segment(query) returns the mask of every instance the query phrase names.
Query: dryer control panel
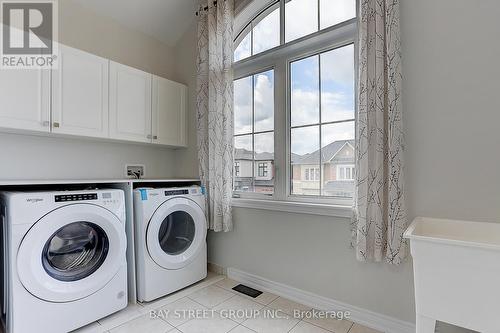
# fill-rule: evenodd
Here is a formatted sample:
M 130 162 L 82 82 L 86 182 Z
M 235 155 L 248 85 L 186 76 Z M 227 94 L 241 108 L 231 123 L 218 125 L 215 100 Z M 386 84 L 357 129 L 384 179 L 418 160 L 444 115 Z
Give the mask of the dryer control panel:
M 202 194 L 202 188 L 198 186 L 190 186 L 192 187 L 180 188 L 168 188 L 164 189 L 164 195 L 167 196 L 191 195 L 198 195 Z
M 181 195 L 185 195 L 189 194 L 189 190 L 187 189 L 177 189 L 175 190 L 166 190 L 165 192 L 165 196 Z

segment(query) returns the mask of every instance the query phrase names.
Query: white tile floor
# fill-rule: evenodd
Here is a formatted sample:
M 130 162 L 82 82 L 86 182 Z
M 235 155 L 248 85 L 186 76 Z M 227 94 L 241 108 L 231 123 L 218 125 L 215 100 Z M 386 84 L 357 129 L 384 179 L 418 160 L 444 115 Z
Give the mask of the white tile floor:
M 309 311 L 309 307 L 266 292 L 254 299 L 231 290 L 239 283 L 218 275 L 210 274 L 206 279 L 190 287 L 151 303 L 131 305 L 122 311 L 74 332 L 83 333 L 137 333 L 141 332 L 156 333 L 176 332 L 191 333 L 253 333 L 257 332 L 270 333 L 381 333 L 346 320 L 326 319 L 319 320 L 297 319 L 292 316 L 294 310 Z M 251 313 L 259 309 L 259 316 L 247 319 L 241 317 L 242 313 Z M 272 313 L 265 310 L 273 311 L 278 315 L 274 318 L 269 318 L 265 313 Z M 151 318 L 150 311 L 157 314 L 157 318 Z

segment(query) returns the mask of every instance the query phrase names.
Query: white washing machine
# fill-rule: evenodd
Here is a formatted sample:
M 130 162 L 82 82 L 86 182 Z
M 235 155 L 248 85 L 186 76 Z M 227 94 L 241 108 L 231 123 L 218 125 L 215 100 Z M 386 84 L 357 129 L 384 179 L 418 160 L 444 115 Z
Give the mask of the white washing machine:
M 138 301 L 145 302 L 153 300 L 181 289 L 207 277 L 207 247 L 206 243 L 207 227 L 205 212 L 205 197 L 200 186 L 182 188 L 172 188 L 138 189 L 134 190 L 135 239 L 137 278 L 137 289 Z
M 76 329 L 127 307 L 127 282 L 125 218 L 125 204 L 123 190 L 103 190 L 48 192 L 5 192 L 0 194 L 3 244 L 3 302 L 2 307 L 7 333 L 56 332 L 66 332 Z

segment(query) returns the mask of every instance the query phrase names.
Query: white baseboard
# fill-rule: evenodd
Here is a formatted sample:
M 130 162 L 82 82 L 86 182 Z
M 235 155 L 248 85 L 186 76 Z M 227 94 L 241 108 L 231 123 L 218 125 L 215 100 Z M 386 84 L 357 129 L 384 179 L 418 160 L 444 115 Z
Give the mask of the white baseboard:
M 350 319 L 355 322 L 368 327 L 387 333 L 415 333 L 416 329 L 414 324 L 351 305 L 321 296 L 302 290 L 257 276 L 234 268 L 227 268 L 227 276 L 232 279 L 245 284 L 251 287 L 264 291 L 273 293 L 277 295 L 311 307 L 320 310 L 336 310 L 349 311 L 351 315 Z

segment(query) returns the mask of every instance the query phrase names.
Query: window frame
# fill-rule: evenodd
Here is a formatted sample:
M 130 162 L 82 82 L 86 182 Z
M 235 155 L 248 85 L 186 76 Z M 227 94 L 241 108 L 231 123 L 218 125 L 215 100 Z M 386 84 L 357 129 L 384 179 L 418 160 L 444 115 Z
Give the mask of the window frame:
M 324 205 L 344 207 L 352 207 L 353 198 L 347 198 L 314 196 L 291 194 L 291 175 L 292 171 L 290 158 L 291 148 L 291 96 L 290 85 L 291 75 L 290 70 L 292 62 L 352 44 L 354 45 L 354 64 L 356 73 L 358 68 L 358 46 L 356 41 L 357 31 L 357 17 L 302 37 L 285 44 L 284 39 L 285 18 L 284 7 L 286 0 L 280 0 L 280 35 L 281 45 L 235 62 L 233 66 L 234 74 L 234 80 L 236 80 L 272 69 L 274 73 L 274 163 L 273 169 L 274 181 L 274 194 L 269 194 L 233 191 L 233 198 L 268 200 L 273 200 L 277 202 L 292 202 L 316 205 Z M 240 41 L 253 26 L 252 22 L 258 18 L 262 13 L 271 12 L 271 7 L 276 6 L 277 1 L 269 1 L 267 5 L 257 12 L 237 34 L 234 44 L 235 50 Z M 354 80 L 354 89 L 357 90 L 358 83 L 356 74 Z M 357 106 L 357 94 L 355 94 L 355 109 Z M 356 1 L 357 13 L 360 1 Z
M 245 58 L 241 60 L 244 60 L 254 56 L 254 45 L 253 40 L 254 38 L 253 33 L 254 27 L 258 25 L 259 23 L 276 9 L 281 6 L 281 0 L 272 0 L 266 7 L 258 12 L 246 25 L 242 30 L 238 32 L 237 36 L 234 40 L 234 51 L 244 38 L 249 34 L 250 36 L 250 57 Z M 257 54 L 260 54 L 279 47 L 283 44 L 284 39 L 281 27 L 281 9 L 280 11 L 280 45 Z

